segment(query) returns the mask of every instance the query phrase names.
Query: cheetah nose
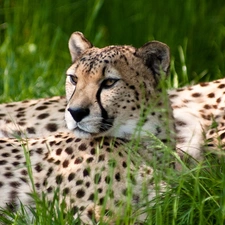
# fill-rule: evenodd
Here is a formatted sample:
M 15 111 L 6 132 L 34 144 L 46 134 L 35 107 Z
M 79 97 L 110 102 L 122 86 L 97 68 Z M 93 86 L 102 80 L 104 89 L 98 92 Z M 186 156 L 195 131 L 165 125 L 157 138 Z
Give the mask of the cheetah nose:
M 68 110 L 72 116 L 73 118 L 76 122 L 80 122 L 84 117 L 88 116 L 90 112 L 89 108 L 74 108 L 76 109 L 72 108 L 68 108 Z

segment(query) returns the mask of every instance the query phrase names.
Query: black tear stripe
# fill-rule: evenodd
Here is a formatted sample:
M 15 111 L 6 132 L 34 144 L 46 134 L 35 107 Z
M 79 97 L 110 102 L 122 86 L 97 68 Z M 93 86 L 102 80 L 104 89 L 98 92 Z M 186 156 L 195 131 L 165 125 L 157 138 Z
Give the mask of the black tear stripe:
M 101 110 L 101 114 L 103 119 L 102 118 L 102 122 L 103 124 L 112 125 L 113 123 L 113 119 L 109 119 L 107 111 L 106 111 L 102 105 L 101 100 L 101 96 L 100 96 L 102 91 L 102 87 L 101 86 L 97 92 L 96 97 L 96 98 L 99 106 Z M 107 131 L 111 126 L 107 126 L 108 127 Z M 106 131 L 105 129 L 102 131 Z
M 102 70 L 103 77 L 104 75 L 105 77 L 106 66 L 104 66 Z
M 69 100 L 68 99 L 68 103 L 69 103 L 75 93 L 76 89 L 76 87 L 75 87 L 73 92 Z
M 97 101 L 100 107 L 101 111 L 101 112 L 103 119 L 107 120 L 108 118 L 108 113 L 107 112 L 102 105 L 101 101 L 101 97 L 100 97 L 102 89 L 102 87 L 100 87 L 99 90 L 98 90 L 96 95 Z

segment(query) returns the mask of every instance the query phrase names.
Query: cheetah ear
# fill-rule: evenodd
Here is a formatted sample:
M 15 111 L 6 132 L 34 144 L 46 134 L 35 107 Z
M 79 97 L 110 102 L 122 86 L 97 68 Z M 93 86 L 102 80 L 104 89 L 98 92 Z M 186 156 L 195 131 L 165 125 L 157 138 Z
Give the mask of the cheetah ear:
M 156 41 L 152 41 L 147 43 L 146 44 L 138 49 L 137 50 L 136 55 L 140 57 L 144 60 L 144 64 L 153 71 L 156 81 L 158 80 L 158 76 L 156 75 L 160 75 L 162 71 L 166 73 L 164 74 L 168 74 L 170 66 L 170 52 L 169 48 L 166 44 Z
M 71 54 L 72 62 L 75 62 L 76 60 L 84 51 L 93 46 L 84 36 L 81 32 L 73 32 L 71 36 L 68 43 L 70 54 Z

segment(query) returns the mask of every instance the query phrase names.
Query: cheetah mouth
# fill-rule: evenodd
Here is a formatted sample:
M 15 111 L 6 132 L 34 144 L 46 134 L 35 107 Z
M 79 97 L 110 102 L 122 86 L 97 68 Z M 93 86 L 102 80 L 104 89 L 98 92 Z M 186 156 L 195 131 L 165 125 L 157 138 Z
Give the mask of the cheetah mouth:
M 93 132 L 87 131 L 77 126 L 77 127 L 72 130 L 77 138 L 84 138 L 99 137 L 97 136 L 102 135 L 102 133 L 100 132 Z
M 102 120 L 102 123 L 98 123 L 94 125 L 96 126 L 90 126 L 90 122 L 89 124 L 88 122 L 89 126 L 86 126 L 87 122 L 81 122 L 77 123 L 75 128 L 73 129 L 72 129 L 76 136 L 77 137 L 82 137 L 86 138 L 92 137 L 96 137 L 103 134 L 103 133 L 107 133 L 113 126 L 113 123 L 114 119 L 109 119 L 111 120 Z M 93 121 L 92 122 L 93 124 Z
M 77 126 L 77 127 L 73 129 L 73 133 L 74 132 L 76 137 L 84 138 L 88 138 L 95 135 L 94 134 L 94 133 L 89 132 L 84 130 L 81 128 Z

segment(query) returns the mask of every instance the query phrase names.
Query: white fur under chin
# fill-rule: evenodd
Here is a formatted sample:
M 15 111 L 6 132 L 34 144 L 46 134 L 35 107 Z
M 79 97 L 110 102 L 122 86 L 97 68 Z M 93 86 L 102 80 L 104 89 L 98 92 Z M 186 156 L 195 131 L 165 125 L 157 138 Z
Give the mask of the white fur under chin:
M 112 128 L 104 132 L 99 133 L 99 129 L 98 127 L 101 122 L 98 118 L 86 119 L 82 120 L 79 124 L 76 123 L 68 111 L 65 114 L 65 118 L 67 126 L 68 129 L 72 131 L 77 138 L 87 138 L 103 136 L 117 137 L 118 138 L 130 139 L 134 136 L 145 137 L 147 137 L 149 132 L 150 133 L 155 134 L 156 130 L 155 128 L 156 128 L 157 123 L 154 122 L 154 120 L 149 120 L 152 122 L 146 123 L 141 127 L 138 127 L 138 121 L 133 118 L 131 119 L 126 120 L 126 122 L 122 124 L 117 124 L 116 126 L 116 121 L 114 121 Z

